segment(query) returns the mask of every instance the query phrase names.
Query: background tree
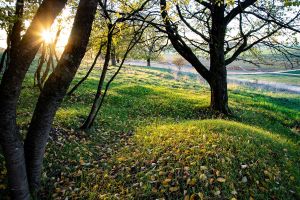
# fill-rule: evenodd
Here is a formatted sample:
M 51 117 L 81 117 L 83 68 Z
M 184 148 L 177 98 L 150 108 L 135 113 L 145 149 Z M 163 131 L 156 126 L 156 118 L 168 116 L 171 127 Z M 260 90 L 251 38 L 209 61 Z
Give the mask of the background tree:
M 136 46 L 133 50 L 130 55 L 131 58 L 138 59 L 145 59 L 147 63 L 147 66 L 151 66 L 151 60 L 154 60 L 158 58 L 163 51 L 168 45 L 168 41 L 165 35 L 161 33 L 154 28 L 153 27 L 149 27 L 144 33 L 142 39 L 143 42 L 138 43 Z
M 107 36 L 106 49 L 104 61 L 97 89 L 91 110 L 87 118 L 83 124 L 81 128 L 83 129 L 87 129 L 91 127 L 97 115 L 97 113 L 101 104 L 102 93 L 103 87 L 104 89 L 105 78 L 108 70 L 111 53 L 111 49 L 113 40 L 114 33 L 119 25 L 120 24 L 124 23 L 129 20 L 139 12 L 143 10 L 145 6 L 150 0 L 141 1 L 127 2 L 123 2 L 114 6 L 114 10 L 110 10 L 111 6 L 109 5 L 115 2 L 113 1 L 109 2 L 105 1 L 99 1 L 101 9 L 101 14 L 106 24 L 107 32 Z
M 24 0 L 17 0 L 15 4 L 14 15 L 12 15 L 13 9 L 8 5 L 12 2 L 9 1 L 8 4 L 3 7 L 1 7 L 0 13 L 1 13 L 0 17 L 1 21 L 1 26 L 5 31 L 6 29 L 7 37 L 7 46 L 4 52 L 3 53 L 0 63 L 0 72 L 4 69 L 9 65 L 10 57 L 12 53 L 11 51 L 17 49 L 17 46 L 21 39 L 21 34 L 23 27 L 23 22 L 24 4 Z M 6 63 L 4 63 L 4 62 L 6 58 Z
M 256 47 L 260 44 L 264 44 L 280 52 L 285 43 L 277 41 L 271 45 L 270 40 L 274 40 L 275 37 L 280 37 L 283 30 L 294 32 L 299 32 L 298 26 L 299 18 L 299 10 L 286 7 L 282 1 L 258 1 L 254 0 L 236 1 L 200 1 L 196 0 L 186 1 L 172 1 L 160 0 L 160 12 L 151 11 L 153 17 L 161 14 L 163 20 L 161 24 L 157 23 L 150 23 L 161 31 L 166 33 L 173 46 L 179 54 L 185 58 L 208 83 L 211 88 L 211 108 L 216 111 L 227 114 L 230 112 L 228 105 L 227 78 L 227 73 L 226 66 L 240 57 L 243 53 Z M 197 56 L 197 52 L 209 55 L 210 61 L 209 66 L 205 66 Z

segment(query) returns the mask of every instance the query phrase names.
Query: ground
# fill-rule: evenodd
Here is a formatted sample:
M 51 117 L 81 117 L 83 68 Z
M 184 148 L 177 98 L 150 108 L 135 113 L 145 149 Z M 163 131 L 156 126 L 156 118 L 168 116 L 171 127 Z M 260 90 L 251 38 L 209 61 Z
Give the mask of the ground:
M 300 137 L 299 133 L 300 109 L 300 99 L 298 94 L 273 93 L 262 90 L 255 91 L 235 85 L 230 85 L 229 102 L 233 115 L 229 117 L 217 115 L 208 109 L 210 96 L 207 86 L 201 84 L 194 74 L 182 74 L 175 80 L 174 75 L 167 70 L 127 66 L 113 84 L 95 125 L 89 132 L 79 130 L 80 125 L 88 114 L 96 89 L 100 69 L 95 70 L 87 82 L 71 97 L 66 98 L 56 116 L 45 157 L 41 195 L 45 199 L 112 199 L 155 199 L 159 198 L 170 199 L 300 199 Z M 25 134 L 38 94 L 38 89 L 33 87 L 32 73 L 28 74 L 24 85 L 18 110 L 18 122 L 21 132 Z M 6 181 L 3 157 L 0 156 L 0 195 L 5 196 Z M 86 69 L 82 68 L 77 75 L 73 85 L 85 74 Z M 112 68 L 110 74 L 116 69 Z

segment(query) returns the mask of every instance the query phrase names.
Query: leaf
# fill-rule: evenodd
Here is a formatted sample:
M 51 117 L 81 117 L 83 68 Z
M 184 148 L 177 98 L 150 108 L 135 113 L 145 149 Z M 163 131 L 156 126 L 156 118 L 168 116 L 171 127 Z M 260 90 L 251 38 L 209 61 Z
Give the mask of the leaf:
M 220 195 L 221 192 L 219 190 L 215 190 L 217 191 L 214 191 L 214 195 L 216 196 Z
M 194 186 L 196 183 L 196 179 L 194 178 L 190 179 L 188 179 L 187 182 L 188 185 Z
M 204 174 L 202 174 L 199 176 L 200 180 L 204 181 L 207 180 L 207 176 Z
M 218 176 L 217 181 L 222 183 L 226 181 L 226 179 L 222 177 L 219 177 Z
M 242 179 L 242 182 L 245 183 L 248 181 L 246 176 L 245 175 Z
M 169 188 L 170 192 L 175 192 L 179 190 L 179 189 L 178 185 L 177 187 L 171 187 Z
M 162 183 L 164 186 L 168 186 L 171 181 L 171 179 L 167 179 L 169 178 L 165 179 Z

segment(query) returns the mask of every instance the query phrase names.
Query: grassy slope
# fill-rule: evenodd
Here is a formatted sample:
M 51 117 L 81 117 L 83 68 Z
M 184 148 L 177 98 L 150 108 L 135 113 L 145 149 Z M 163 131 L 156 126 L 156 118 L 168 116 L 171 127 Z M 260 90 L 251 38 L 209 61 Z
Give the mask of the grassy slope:
M 97 85 L 98 72 L 93 73 L 92 77 L 76 92 L 75 96 L 66 99 L 57 114 L 46 155 L 42 194 L 44 198 L 63 199 L 67 196 L 95 199 L 137 198 L 141 199 L 164 198 L 178 199 L 187 198 L 196 199 L 200 197 L 208 198 L 267 199 L 265 198 L 291 199 L 299 197 L 300 173 L 300 135 L 292 128 L 299 126 L 300 114 L 300 97 L 295 95 L 269 93 L 262 91 L 252 91 L 234 86 L 230 90 L 230 105 L 234 113 L 233 117 L 222 119 L 210 112 L 207 108 L 209 104 L 209 92 L 206 87 L 199 85 L 195 78 L 181 77 L 182 81 L 175 81 L 168 71 L 134 67 L 128 67 L 113 84 L 102 111 L 93 129 L 88 134 L 77 129 L 88 113 Z M 26 80 L 18 112 L 20 128 L 26 129 L 39 90 L 32 88 L 32 74 Z M 0 188 L 4 186 L 1 182 L 6 170 L 0 170 Z M 76 81 L 85 73 L 82 69 L 77 77 Z

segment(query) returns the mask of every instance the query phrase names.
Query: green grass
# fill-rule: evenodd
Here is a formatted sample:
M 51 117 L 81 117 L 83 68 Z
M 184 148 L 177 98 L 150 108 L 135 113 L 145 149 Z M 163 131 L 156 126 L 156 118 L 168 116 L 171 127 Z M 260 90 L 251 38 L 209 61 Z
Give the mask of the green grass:
M 300 194 L 300 138 L 299 133 L 300 107 L 300 99 L 298 95 L 251 90 L 232 85 L 229 92 L 230 106 L 233 111 L 233 116 L 227 117 L 217 115 L 208 109 L 210 96 L 207 86 L 201 85 L 196 78 L 182 74 L 179 81 L 174 80 L 173 75 L 168 71 L 139 67 L 126 67 L 114 83 L 94 126 L 89 132 L 83 132 L 78 128 L 88 113 L 96 90 L 99 69 L 95 70 L 87 82 L 71 97 L 65 99 L 62 106 L 57 113 L 45 157 L 43 178 L 41 195 L 45 199 L 75 199 L 154 199 L 158 198 L 173 199 L 195 199 L 203 197 L 205 199 L 250 199 L 298 199 Z M 18 124 L 25 133 L 38 95 L 38 89 L 33 87 L 32 74 L 28 74 L 24 85 L 18 110 Z M 0 191 L 6 185 L 4 163 L 2 160 L 0 167 Z M 73 83 L 74 85 L 84 74 L 85 70 L 80 70 Z
M 265 81 L 277 83 L 281 83 L 294 85 L 299 86 L 300 84 L 300 77 L 288 75 L 288 73 L 285 74 L 269 74 L 257 75 L 259 74 L 251 75 L 234 75 L 228 76 L 237 79 L 251 80 L 254 81 Z

